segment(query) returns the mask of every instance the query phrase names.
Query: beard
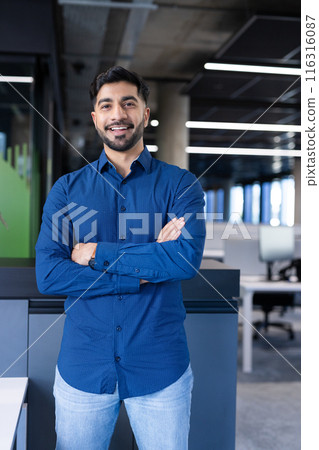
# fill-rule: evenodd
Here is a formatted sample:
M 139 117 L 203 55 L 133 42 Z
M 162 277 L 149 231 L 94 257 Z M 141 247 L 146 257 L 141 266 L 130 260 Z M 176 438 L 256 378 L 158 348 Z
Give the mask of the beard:
M 143 136 L 144 132 L 144 120 L 142 120 L 137 126 L 133 134 L 127 139 L 124 134 L 120 136 L 114 136 L 114 139 L 112 140 L 109 139 L 106 134 L 108 129 L 111 126 L 106 126 L 104 130 L 96 127 L 97 132 L 104 144 L 111 149 L 116 151 L 123 152 L 127 151 L 134 147 L 137 143 Z M 125 123 L 117 122 L 111 125 L 114 126 L 127 126 L 129 129 L 134 127 L 134 125 L 130 123 L 129 124 Z

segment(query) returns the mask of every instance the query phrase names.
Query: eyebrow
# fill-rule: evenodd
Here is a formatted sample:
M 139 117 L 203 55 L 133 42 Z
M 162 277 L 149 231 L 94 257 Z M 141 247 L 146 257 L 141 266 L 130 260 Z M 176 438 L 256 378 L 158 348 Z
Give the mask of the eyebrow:
M 133 100 L 137 102 L 138 101 L 136 97 L 134 96 L 125 96 L 121 98 L 121 101 Z M 98 105 L 100 105 L 100 104 L 105 102 L 112 103 L 113 101 L 113 99 L 111 98 L 103 98 L 98 101 Z

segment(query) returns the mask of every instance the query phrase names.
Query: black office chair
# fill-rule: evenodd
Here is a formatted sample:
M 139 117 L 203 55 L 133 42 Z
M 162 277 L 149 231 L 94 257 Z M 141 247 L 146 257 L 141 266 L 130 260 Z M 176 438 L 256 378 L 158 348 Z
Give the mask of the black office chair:
M 281 328 L 288 332 L 290 340 L 294 340 L 294 332 L 290 324 L 277 321 L 273 322 L 269 322 L 269 313 L 274 310 L 275 307 L 280 307 L 282 315 L 286 311 L 288 307 L 293 307 L 295 303 L 295 297 L 294 293 L 256 293 L 253 297 L 253 304 L 261 306 L 262 310 L 264 313 L 264 321 L 258 321 L 253 324 L 259 332 L 262 328 L 267 332 L 269 326 Z M 281 279 L 289 279 L 289 275 L 295 274 L 299 282 L 301 281 L 301 258 L 292 261 L 291 264 L 279 271 L 279 275 Z M 255 332 L 254 339 L 258 339 L 258 333 Z
M 282 315 L 286 311 L 287 307 L 294 305 L 294 293 L 256 293 L 253 297 L 253 304 L 260 306 L 264 314 L 264 320 L 258 321 L 253 323 L 254 327 L 259 331 L 263 331 L 267 332 L 269 327 L 275 327 L 280 328 L 288 332 L 290 341 L 294 339 L 294 332 L 292 326 L 288 323 L 281 322 L 277 321 L 270 321 L 269 316 L 270 312 L 274 310 L 276 307 L 280 307 Z M 253 339 L 257 339 L 259 335 L 256 331 Z

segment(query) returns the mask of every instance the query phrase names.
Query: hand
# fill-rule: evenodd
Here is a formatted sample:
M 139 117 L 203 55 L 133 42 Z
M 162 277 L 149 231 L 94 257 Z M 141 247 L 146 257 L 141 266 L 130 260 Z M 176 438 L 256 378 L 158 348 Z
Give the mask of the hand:
M 84 265 L 88 265 L 89 262 L 91 258 L 94 258 L 96 250 L 97 243 L 80 243 L 76 244 L 72 251 L 71 258 L 72 261 L 78 263 L 76 264 Z
M 184 217 L 178 218 L 180 219 L 175 218 L 173 219 L 164 226 L 160 232 L 158 238 L 156 242 L 160 243 L 175 240 L 179 237 L 181 233 L 181 229 L 185 226 L 185 221 Z

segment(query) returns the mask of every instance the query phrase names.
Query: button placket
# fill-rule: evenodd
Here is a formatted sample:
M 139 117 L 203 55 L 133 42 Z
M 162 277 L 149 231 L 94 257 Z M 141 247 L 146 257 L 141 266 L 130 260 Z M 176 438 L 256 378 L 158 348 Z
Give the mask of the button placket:
M 113 306 L 114 304 L 114 320 L 113 324 L 114 328 L 113 336 L 114 342 L 114 356 L 116 363 L 122 360 L 124 353 L 124 345 L 123 338 L 124 340 L 123 327 L 124 326 L 123 321 L 124 308 L 125 306 L 123 301 L 124 297 L 122 294 L 115 296 Z

